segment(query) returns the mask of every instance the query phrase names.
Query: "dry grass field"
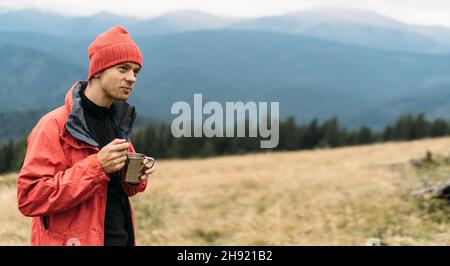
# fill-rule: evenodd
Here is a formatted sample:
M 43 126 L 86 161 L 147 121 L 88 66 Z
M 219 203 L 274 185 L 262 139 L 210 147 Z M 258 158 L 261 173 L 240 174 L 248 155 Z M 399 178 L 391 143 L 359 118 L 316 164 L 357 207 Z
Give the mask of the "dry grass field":
M 407 142 L 390 143 L 353 147 L 307 151 L 269 153 L 186 160 L 161 160 L 157 162 L 157 171 L 152 178 L 146 191 L 132 198 L 136 220 L 138 245 L 363 245 L 370 238 L 379 238 L 384 245 L 450 245 L 450 209 L 445 202 L 411 198 L 409 192 L 423 187 L 424 179 L 444 179 L 450 177 L 450 168 L 442 167 L 437 170 L 418 171 L 411 166 L 410 160 L 423 158 L 428 149 L 435 155 L 448 156 L 450 151 L 450 137 Z M 0 176 L 0 245 L 29 245 L 29 234 L 30 218 L 23 217 L 17 209 L 16 194 L 16 174 Z

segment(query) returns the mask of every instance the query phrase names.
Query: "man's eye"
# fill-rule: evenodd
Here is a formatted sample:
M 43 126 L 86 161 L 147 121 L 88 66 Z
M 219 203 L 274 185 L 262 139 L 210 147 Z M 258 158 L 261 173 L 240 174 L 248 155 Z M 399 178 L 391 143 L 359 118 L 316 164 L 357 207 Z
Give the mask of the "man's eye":
M 126 67 L 122 67 L 124 66 L 118 68 L 122 71 L 126 71 Z

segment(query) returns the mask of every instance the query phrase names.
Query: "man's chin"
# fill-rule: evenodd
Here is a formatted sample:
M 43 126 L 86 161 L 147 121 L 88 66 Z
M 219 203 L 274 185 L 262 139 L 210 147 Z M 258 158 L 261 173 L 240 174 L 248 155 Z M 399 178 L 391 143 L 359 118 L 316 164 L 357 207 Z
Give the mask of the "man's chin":
M 129 97 L 129 95 L 118 95 L 120 96 L 116 97 L 116 100 L 127 101 Z

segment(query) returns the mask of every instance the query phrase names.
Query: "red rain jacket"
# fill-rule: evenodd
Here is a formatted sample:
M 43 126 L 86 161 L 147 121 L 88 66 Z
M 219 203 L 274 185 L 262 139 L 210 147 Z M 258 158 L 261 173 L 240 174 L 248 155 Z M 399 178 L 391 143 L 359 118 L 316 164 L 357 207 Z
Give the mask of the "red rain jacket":
M 31 245 L 104 245 L 104 228 L 106 204 L 108 175 L 104 172 L 96 155 L 99 150 L 98 147 L 89 144 L 97 144 L 92 139 L 88 139 L 83 131 L 86 125 L 78 117 L 80 109 L 79 92 L 83 82 L 76 82 L 66 95 L 65 104 L 42 117 L 29 135 L 27 150 L 23 166 L 19 174 L 17 189 L 18 207 L 23 215 L 32 217 L 31 232 Z M 129 197 L 145 190 L 147 181 L 138 185 L 132 185 L 122 181 L 124 191 Z M 127 139 L 131 133 L 132 121 L 129 130 L 123 134 Z M 121 106 L 130 109 L 125 102 L 120 102 Z M 134 217 L 130 206 L 134 232 Z M 134 153 L 134 148 L 130 145 L 129 151 Z M 125 117 L 122 121 L 131 119 Z M 73 111 L 74 101 L 75 107 Z

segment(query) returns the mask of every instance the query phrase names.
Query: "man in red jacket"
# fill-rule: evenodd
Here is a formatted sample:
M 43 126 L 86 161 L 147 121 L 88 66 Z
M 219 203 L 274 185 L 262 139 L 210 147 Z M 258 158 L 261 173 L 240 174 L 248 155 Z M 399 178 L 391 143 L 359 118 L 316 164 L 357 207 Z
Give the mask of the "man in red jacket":
M 125 29 L 120 26 L 116 26 L 99 35 L 89 47 L 88 52 L 90 61 L 88 81 L 77 81 L 66 95 L 65 104 L 43 116 L 29 135 L 26 157 L 18 178 L 18 208 L 24 215 L 32 217 L 31 245 L 135 245 L 135 231 L 133 214 L 128 197 L 132 196 L 145 190 L 148 177 L 155 171 L 154 167 L 147 167 L 147 158 L 144 162 L 144 171 L 139 184 L 130 184 L 124 181 L 120 172 L 125 165 L 127 152 L 135 152 L 129 140 L 136 115 L 135 109 L 126 102 L 134 87 L 138 73 L 142 65 L 142 54 Z

